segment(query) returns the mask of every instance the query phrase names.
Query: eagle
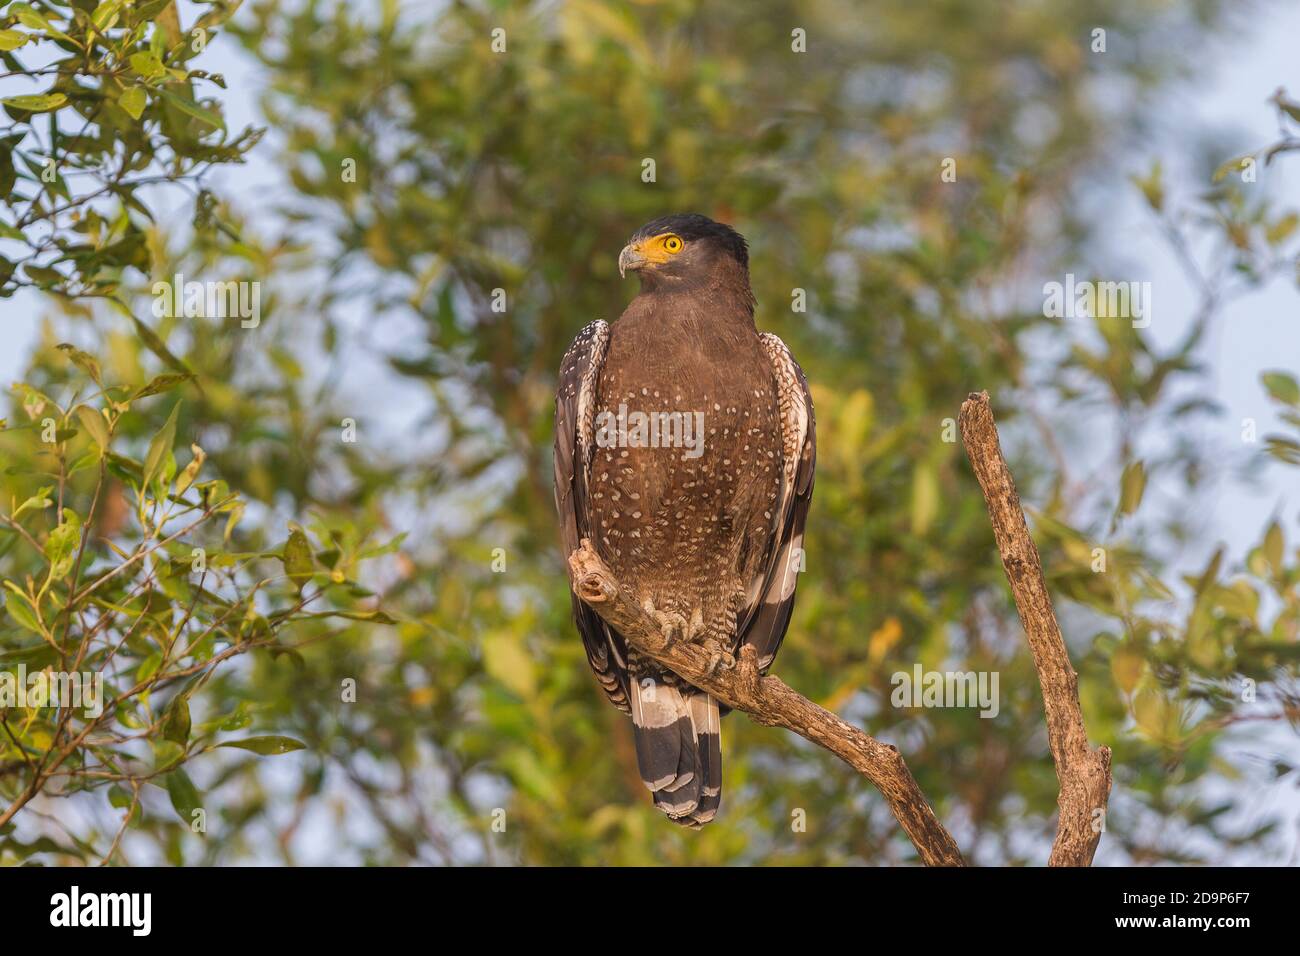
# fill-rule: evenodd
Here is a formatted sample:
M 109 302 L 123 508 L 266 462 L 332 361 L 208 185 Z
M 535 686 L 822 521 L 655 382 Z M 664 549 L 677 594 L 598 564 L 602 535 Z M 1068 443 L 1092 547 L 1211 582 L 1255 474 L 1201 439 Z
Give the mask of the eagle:
M 563 357 L 556 395 L 554 459 L 555 497 L 566 558 L 586 540 L 669 636 L 697 643 L 710 652 L 710 668 L 733 665 L 743 645 L 753 646 L 761 673 L 770 668 L 786 632 L 794 604 L 815 465 L 815 427 L 812 400 L 804 373 L 780 337 L 756 329 L 746 240 L 731 227 L 695 213 L 657 217 L 636 231 L 618 256 L 619 274 L 638 273 L 641 289 L 616 322 L 594 321 L 580 331 Z M 639 773 L 658 808 L 677 823 L 697 829 L 715 817 L 721 798 L 720 719 L 726 707 L 635 649 L 578 597 L 571 593 L 574 619 L 593 673 L 612 704 L 631 716 Z

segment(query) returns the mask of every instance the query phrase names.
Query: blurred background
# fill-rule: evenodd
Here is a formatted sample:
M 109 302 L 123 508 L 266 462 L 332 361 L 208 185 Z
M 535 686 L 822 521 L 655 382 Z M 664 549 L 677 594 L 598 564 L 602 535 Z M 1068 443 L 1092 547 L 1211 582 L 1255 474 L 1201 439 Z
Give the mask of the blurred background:
M 997 557 L 982 498 L 951 425 L 967 392 L 989 390 L 1077 671 L 1090 739 L 1113 748 L 1114 787 L 1097 865 L 1293 863 L 1300 859 L 1300 481 L 1300 306 L 1295 189 L 1300 97 L 1300 9 L 1291 3 L 1154 0 L 898 0 L 784 3 L 145 2 L 0 4 L 0 26 L 48 38 L 5 49 L 0 96 L 68 89 L 67 105 L 5 102 L 0 229 L 0 372 L 61 404 L 84 392 L 85 369 L 56 346 L 72 342 L 118 383 L 183 372 L 170 398 L 132 402 L 119 442 L 142 453 L 180 398 L 176 446 L 202 445 L 204 477 L 222 480 L 247 502 L 229 549 L 268 554 L 292 523 L 306 527 L 321 569 L 343 552 L 367 558 L 346 576 L 394 621 L 307 617 L 280 628 L 286 646 L 227 659 L 189 699 L 196 733 L 182 743 L 188 793 L 134 768 L 158 761 L 157 726 L 114 740 L 134 802 L 91 773 L 53 780 L 0 831 L 0 861 L 228 864 L 911 864 L 917 858 L 876 791 L 834 757 L 791 734 L 732 716 L 724 722 L 724 808 L 700 833 L 666 825 L 638 781 L 628 722 L 599 693 L 572 623 L 550 489 L 551 413 L 559 356 L 587 321 L 616 318 L 636 289 L 616 269 L 618 249 L 642 222 L 671 211 L 698 211 L 735 225 L 750 241 L 758 326 L 785 339 L 813 383 L 820 462 L 797 609 L 775 671 L 793 688 L 899 748 L 968 859 L 982 865 L 1044 864 L 1054 831 L 1055 783 L 1034 669 Z M 1001 711 L 894 708 L 890 676 L 924 668 L 999 672 Z M 260 283 L 261 324 L 155 309 L 154 282 L 174 277 Z M 1047 315 L 1045 283 L 1089 280 L 1151 283 L 1150 325 L 1108 314 Z M 6 436 L 1 502 L 8 514 L 47 481 L 27 433 Z M 276 756 L 210 748 L 231 727 L 289 736 L 304 748 Z M 17 741 L 0 741 L 0 795 L 7 806 L 25 783 Z M 20 583 L 36 559 L 0 526 L 0 577 Z M 33 634 L 10 614 L 0 620 L 0 660 L 17 660 Z M 30 393 L 14 386 L 0 414 L 26 424 Z M 179 618 L 191 593 L 159 596 Z M 193 805 L 206 809 L 206 833 L 187 826 Z M 67 483 L 85 516 L 93 489 Z M 63 193 L 39 175 L 54 156 Z M 152 49 L 170 73 L 127 54 Z M 129 517 L 95 540 L 133 534 Z

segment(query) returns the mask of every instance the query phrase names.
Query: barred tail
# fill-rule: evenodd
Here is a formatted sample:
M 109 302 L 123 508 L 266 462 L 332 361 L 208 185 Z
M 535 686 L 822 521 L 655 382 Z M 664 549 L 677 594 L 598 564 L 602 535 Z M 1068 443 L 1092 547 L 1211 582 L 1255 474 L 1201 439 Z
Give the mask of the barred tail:
M 635 745 L 641 779 L 652 792 L 654 804 L 676 823 L 697 828 L 714 818 L 720 803 L 721 775 L 720 718 L 718 702 L 706 693 L 689 688 L 680 689 L 647 676 L 632 686 L 631 700 Z

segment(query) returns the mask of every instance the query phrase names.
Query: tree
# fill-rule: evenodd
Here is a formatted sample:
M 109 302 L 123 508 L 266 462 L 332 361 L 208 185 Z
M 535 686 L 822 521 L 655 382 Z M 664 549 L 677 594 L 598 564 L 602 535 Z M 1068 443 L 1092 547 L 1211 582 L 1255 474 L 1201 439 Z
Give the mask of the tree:
M 229 736 L 256 722 L 249 704 L 218 692 L 223 664 L 255 650 L 293 661 L 331 618 L 386 622 L 355 580 L 357 565 L 377 551 L 339 525 L 316 519 L 309 530 L 294 525 L 279 548 L 264 542 L 268 521 L 250 536 L 239 529 L 247 500 L 203 472 L 207 456 L 179 393 L 189 387 L 202 397 L 205 388 L 165 339 L 187 316 L 174 310 L 184 290 L 153 290 L 154 313 L 165 319 L 157 330 L 140 318 L 131 299 L 132 273 L 148 276 L 165 258 L 143 188 L 154 183 L 187 186 L 195 192 L 196 249 L 211 252 L 238 238 L 201 180 L 214 164 L 236 162 L 259 140 L 260 130 L 228 137 L 217 105 L 196 100 L 191 86 L 200 79 L 222 85 L 220 76 L 185 68 L 233 7 L 219 4 L 183 35 L 175 8 L 167 3 L 133 5 L 113 0 L 95 6 L 11 3 L 6 7 L 0 46 L 10 72 L 42 83 L 44 91 L 3 98 L 9 119 L 0 154 L 0 178 L 13 223 L 0 223 L 0 236 L 24 248 L 16 260 L 0 256 L 0 297 L 31 286 L 59 299 L 72 316 L 87 317 L 87 300 L 104 299 L 131 332 L 96 343 L 106 361 L 67 342 L 43 349 L 28 381 L 13 390 L 20 420 L 4 422 L 6 504 L 0 517 L 5 626 L 0 638 L 0 797 L 0 859 L 24 861 L 37 854 L 112 861 L 129 826 L 153 833 L 179 863 L 182 832 L 207 833 L 206 806 L 187 770 L 191 760 L 224 748 L 270 756 L 302 749 L 300 741 L 277 734 Z M 83 795 L 121 825 L 96 833 L 56 832 L 25 841 L 15 822 L 35 801 Z M 170 803 L 182 825 L 145 813 L 150 787 Z M 188 462 L 179 466 L 175 452 L 189 446 Z M 144 355 L 159 367 L 146 375 Z

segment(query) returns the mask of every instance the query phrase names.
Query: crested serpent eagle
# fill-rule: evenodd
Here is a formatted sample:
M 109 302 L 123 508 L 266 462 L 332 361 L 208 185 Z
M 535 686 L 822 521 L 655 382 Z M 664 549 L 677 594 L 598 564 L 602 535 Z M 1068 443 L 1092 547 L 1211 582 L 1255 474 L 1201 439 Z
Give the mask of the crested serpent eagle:
M 556 402 L 555 491 L 566 557 L 586 540 L 666 632 L 708 648 L 713 665 L 729 666 L 743 645 L 752 645 L 764 673 L 774 660 L 790 620 L 816 461 L 813 409 L 806 377 L 780 338 L 756 330 L 746 242 L 737 232 L 700 214 L 660 217 L 639 229 L 620 253 L 618 266 L 639 273 L 642 288 L 616 322 L 594 321 L 581 330 L 562 360 Z M 632 717 L 639 772 L 657 807 L 678 823 L 697 828 L 715 817 L 721 799 L 720 703 L 634 649 L 575 594 L 572 611 L 591 667 L 609 700 Z

